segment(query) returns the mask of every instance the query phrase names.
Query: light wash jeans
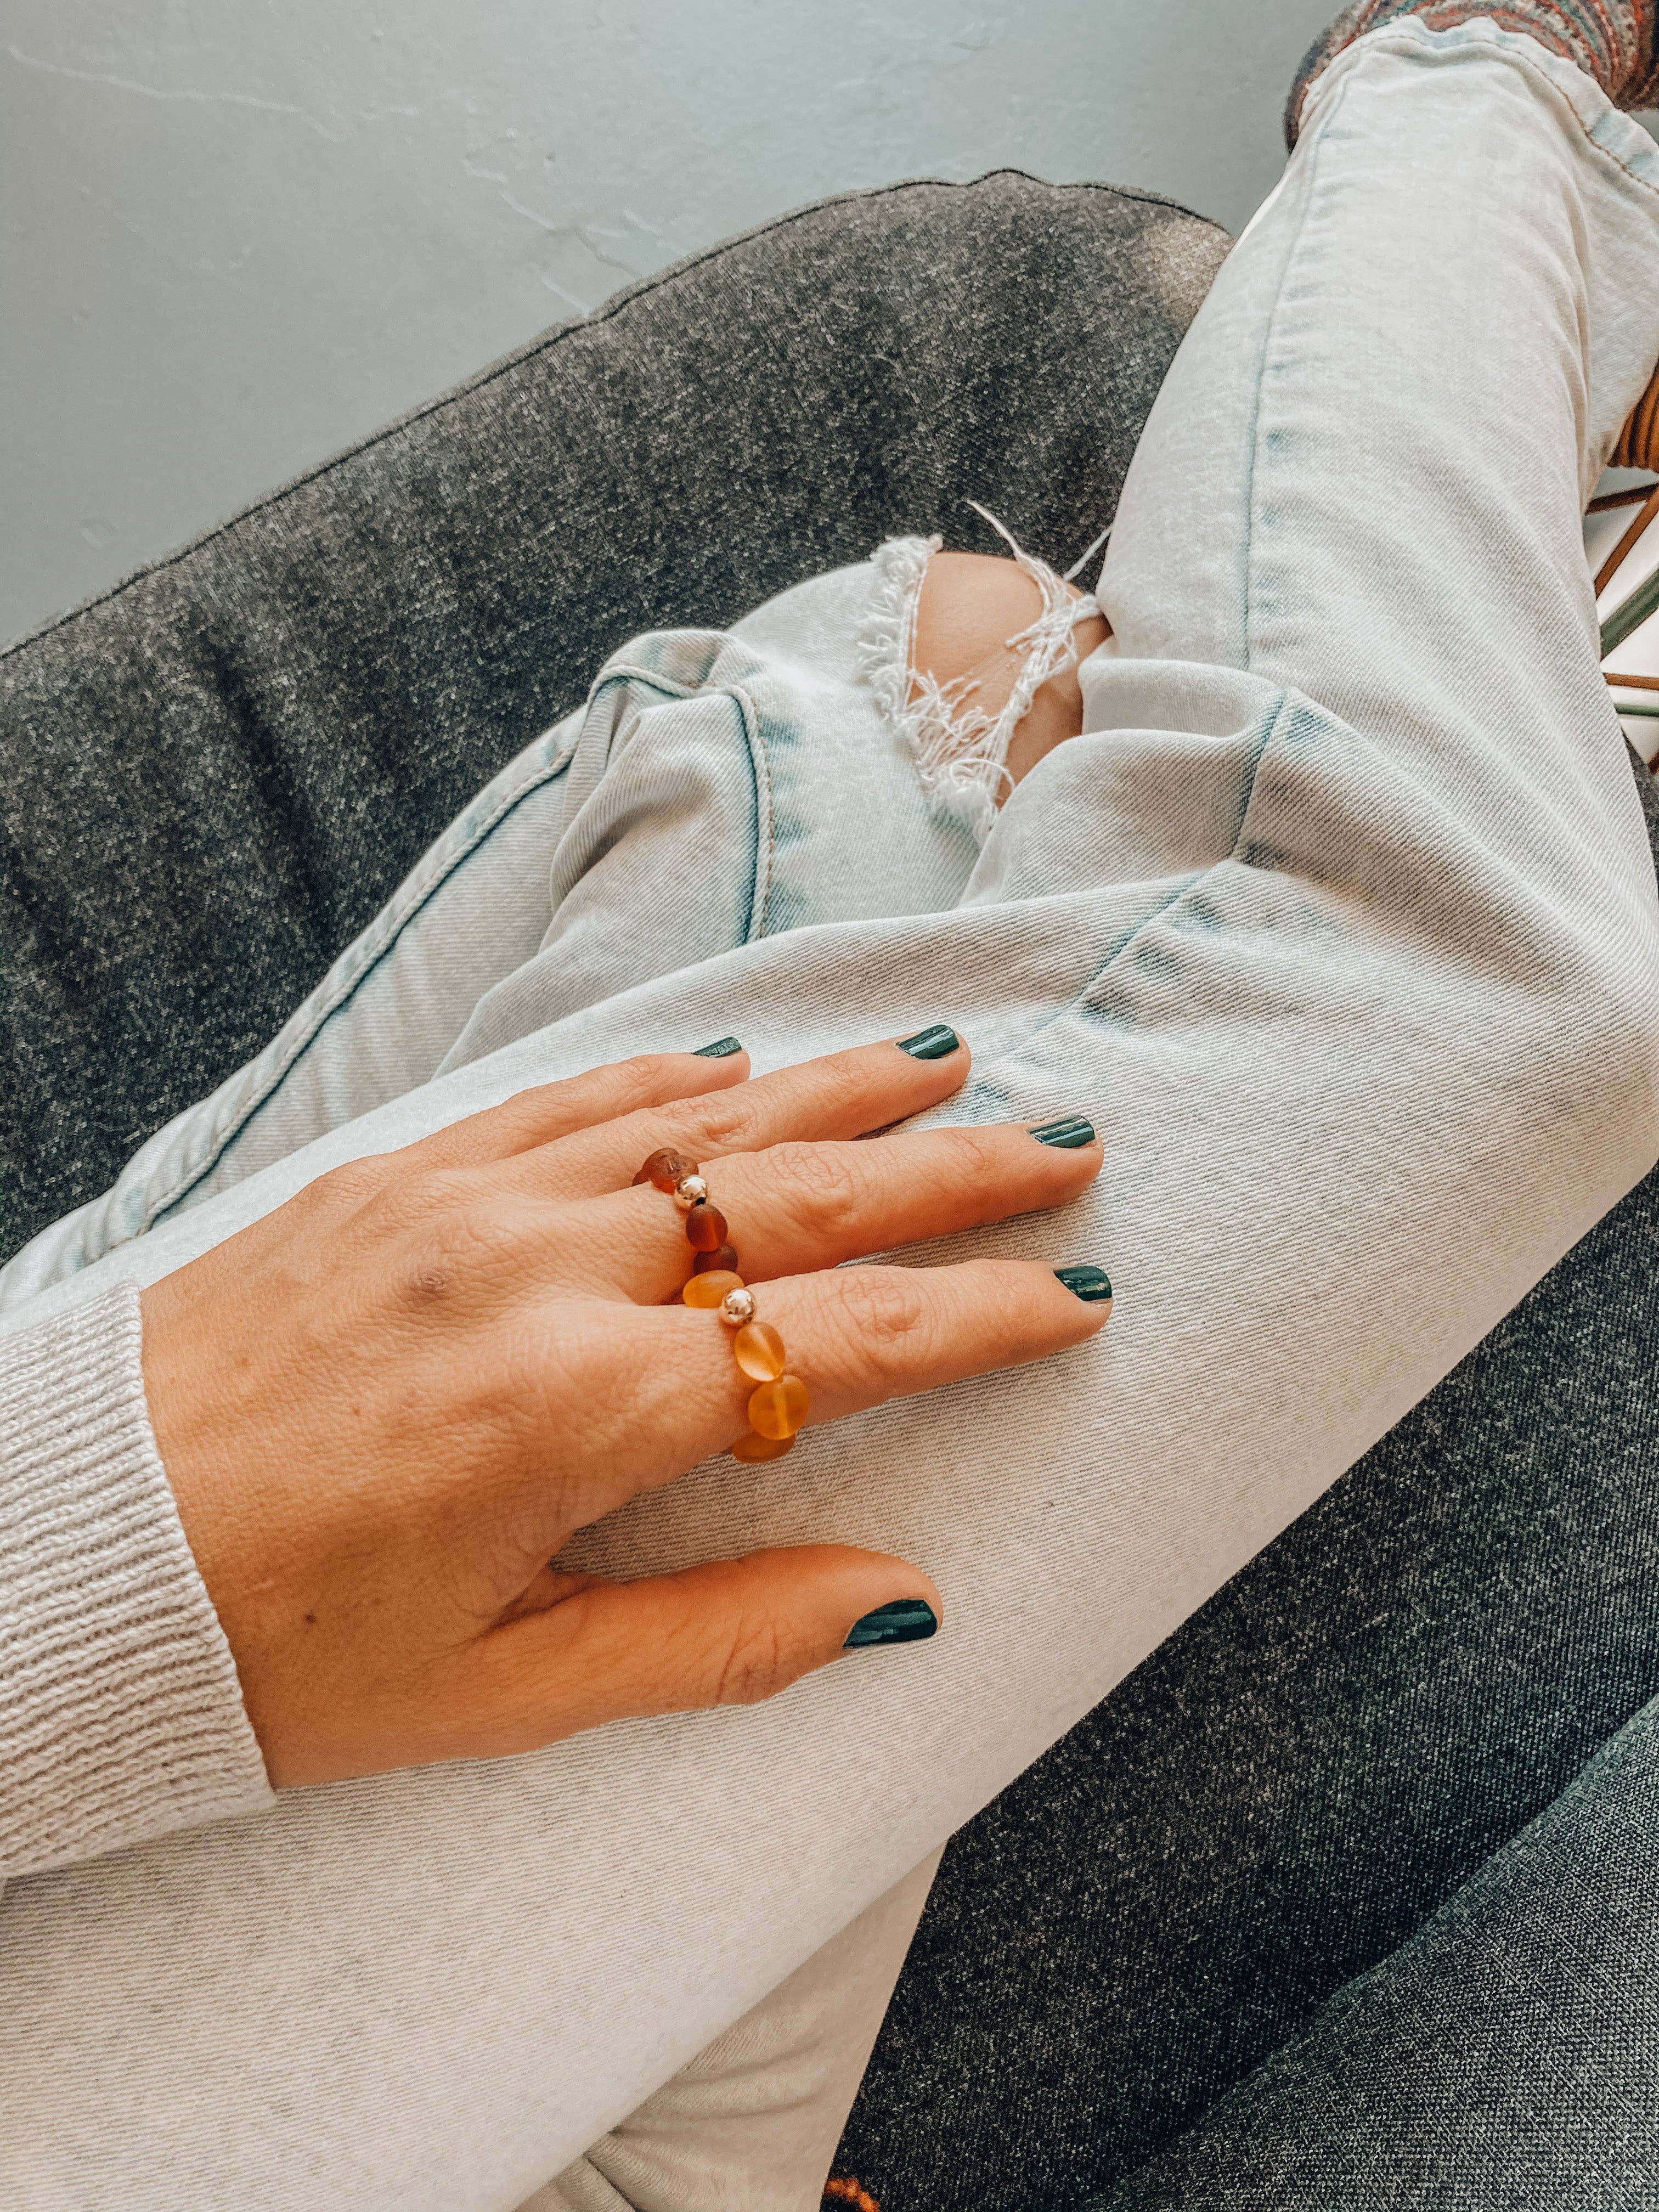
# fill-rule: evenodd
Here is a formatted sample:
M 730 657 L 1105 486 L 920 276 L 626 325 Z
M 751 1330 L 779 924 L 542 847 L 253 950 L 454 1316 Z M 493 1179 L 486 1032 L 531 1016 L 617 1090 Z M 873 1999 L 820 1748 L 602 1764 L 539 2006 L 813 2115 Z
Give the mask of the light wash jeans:
M 625 991 L 780 933 L 804 927 L 951 908 L 961 895 L 988 823 L 972 792 L 944 785 L 925 796 L 908 749 L 870 678 L 870 664 L 906 650 L 902 620 L 926 542 L 896 540 L 873 562 L 833 573 L 781 595 L 731 632 L 671 631 L 638 639 L 611 657 L 583 707 L 535 741 L 476 798 L 263 1054 L 145 1144 L 108 1194 L 49 1227 L 0 1272 L 0 1314 L 167 1219 L 487 1048 L 477 1039 L 501 1020 L 491 989 L 532 967 L 541 979 L 538 1021 L 549 1024 Z M 663 1044 L 703 1044 L 678 1022 Z
M 1119 1287 L 1113 1328 L 1081 1352 L 812 1432 L 778 1479 L 720 1461 L 592 1531 L 582 1559 L 623 1572 L 826 1534 L 918 1558 L 946 1591 L 946 1632 L 915 1650 L 836 1666 L 765 1708 L 627 1723 L 516 1761 L 416 1772 L 285 1796 L 274 1813 L 15 1884 L 0 1906 L 0 2141 L 22 2203 L 507 2209 L 558 2173 L 885 1894 L 1387 1430 L 1659 1156 L 1659 924 L 1645 841 L 1598 659 L 1579 513 L 1659 350 L 1659 151 L 1574 70 L 1486 23 L 1436 34 L 1406 21 L 1352 49 L 1320 86 L 1285 183 L 1224 270 L 1161 395 L 1130 478 L 1100 592 L 1121 650 L 1085 665 L 1085 734 L 1053 754 L 1012 796 L 948 907 L 963 827 L 878 757 L 863 781 L 791 830 L 836 835 L 851 896 L 871 897 L 889 834 L 918 840 L 905 915 L 842 906 L 769 935 L 754 890 L 782 851 L 757 692 L 793 700 L 794 764 L 836 756 L 870 572 L 852 570 L 763 610 L 673 703 L 688 751 L 635 805 L 598 744 L 581 805 L 596 811 L 556 916 L 538 888 L 493 913 L 494 839 L 434 888 L 414 929 L 426 1066 L 449 1071 L 293 1154 L 281 1117 L 314 1074 L 322 1121 L 354 1106 L 326 1050 L 223 1115 L 226 1143 L 186 1116 L 176 1169 L 155 1164 L 19 1258 L 5 1287 L 31 1320 L 118 1274 L 153 1281 L 344 1158 L 388 1147 L 538 1081 L 636 1049 L 740 1034 L 762 1068 L 938 1017 L 971 1038 L 976 1075 L 946 1119 L 1087 1109 L 1108 1139 L 1101 1182 L 1065 1216 L 1024 1219 L 960 1246 L 1105 1261 Z M 611 852 L 661 835 L 665 790 L 709 811 L 744 864 L 708 876 L 726 951 Z M 361 977 L 350 1020 L 398 1038 L 397 952 Z M 548 811 L 540 849 L 516 812 L 526 881 L 575 835 L 582 810 Z M 543 2202 L 604 2203 L 601 2164 L 585 2165 Z M 644 690 L 687 668 L 662 641 Z M 711 2201 L 808 2205 L 799 2190 Z M 837 867 L 795 881 L 831 896 Z

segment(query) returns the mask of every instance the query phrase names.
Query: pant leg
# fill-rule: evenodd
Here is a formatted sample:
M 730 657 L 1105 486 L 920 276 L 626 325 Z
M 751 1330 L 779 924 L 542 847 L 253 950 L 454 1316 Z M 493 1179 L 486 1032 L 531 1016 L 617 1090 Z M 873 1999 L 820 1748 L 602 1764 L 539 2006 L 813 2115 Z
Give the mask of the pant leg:
M 469 1050 L 474 1011 L 505 980 L 533 969 L 538 1019 L 546 1023 L 744 945 L 814 923 L 940 909 L 957 902 L 983 834 L 922 789 L 915 762 L 865 666 L 883 624 L 890 563 L 879 557 L 792 587 L 729 631 L 663 631 L 633 640 L 600 670 L 585 707 L 541 735 L 469 803 L 264 1051 L 143 1144 L 107 1191 L 43 1230 L 0 1271 L 0 1311 L 82 1270 L 133 1238 L 419 1085 Z M 714 1040 L 667 1031 L 656 1043 L 692 1048 Z M 896 541 L 882 553 L 915 548 L 926 560 L 925 541 Z
M 837 1935 L 568 2169 L 526 2201 L 519 2212 L 817 2212 L 836 2146 L 938 1865 L 935 1853 Z
M 932 800 L 865 665 L 888 623 L 890 569 L 920 568 L 928 550 L 921 540 L 895 543 L 877 560 L 800 585 L 722 633 L 659 633 L 624 646 L 597 678 L 586 707 L 539 738 L 468 805 L 264 1053 L 143 1146 L 109 1193 L 40 1234 L 0 1275 L 0 1306 L 21 1298 L 429 1079 L 462 1036 L 477 1000 L 537 952 L 566 1012 L 763 936 L 828 920 L 953 905 L 981 842 L 958 813 Z M 661 2203 L 680 2212 L 815 2207 L 936 1864 L 937 1853 L 854 1922 L 536 2199 L 538 2207 Z
M 272 1815 L 14 1886 L 0 1915 L 4 2123 L 44 2203 L 92 2175 L 122 2200 L 508 2206 L 568 2161 L 892 1883 L 1114 1682 L 1429 1387 L 1655 1157 L 1654 902 L 1640 828 L 1598 672 L 1576 507 L 1650 369 L 1659 325 L 1644 282 L 1656 240 L 1652 149 L 1577 79 L 1501 38 L 1387 33 L 1332 71 L 1279 201 L 1224 272 L 1141 452 L 1105 590 L 1140 659 L 1085 679 L 1093 735 L 1060 749 L 1011 802 L 955 915 L 801 930 L 538 1030 L 499 990 L 477 1060 L 106 1260 L 93 1274 L 162 1273 L 326 1165 L 648 1037 L 666 1015 L 743 1034 L 763 1066 L 927 1014 L 958 1018 L 980 1053 L 968 1115 L 1087 1106 L 1112 1136 L 1101 1186 L 1059 1225 L 1067 1256 L 1106 1258 L 1120 1281 L 1118 1319 L 1096 1347 L 816 1434 L 787 1490 L 716 1465 L 595 1531 L 586 1558 L 631 1570 L 831 1530 L 921 1558 L 950 1595 L 948 1632 L 884 1668 L 847 1663 L 762 1711 L 634 1723 L 501 1765 L 389 1778 L 286 1799 Z M 1477 607 L 1454 641 L 1426 623 L 1455 581 Z M 1054 1250 L 1054 1223 L 1003 1231 L 1000 1249 Z M 1373 527 L 1336 531 L 1335 474 Z

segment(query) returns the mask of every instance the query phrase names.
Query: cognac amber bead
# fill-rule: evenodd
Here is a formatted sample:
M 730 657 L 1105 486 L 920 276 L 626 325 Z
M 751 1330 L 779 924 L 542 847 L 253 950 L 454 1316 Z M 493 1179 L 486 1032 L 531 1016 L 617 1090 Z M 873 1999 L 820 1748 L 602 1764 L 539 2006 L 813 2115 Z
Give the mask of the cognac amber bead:
M 793 1437 L 805 1420 L 810 1402 L 805 1387 L 798 1377 L 787 1375 L 762 1383 L 751 1395 L 747 1407 L 751 1427 L 762 1437 L 776 1439 Z
M 685 1218 L 685 1234 L 693 1249 L 700 1253 L 714 1251 L 726 1241 L 729 1226 L 725 1217 L 713 1204 L 706 1203 L 694 1208 Z
M 763 1462 L 781 1457 L 792 1449 L 794 1439 L 793 1435 L 774 1438 L 752 1431 L 738 1438 L 731 1449 L 732 1456 L 744 1462 Z
M 742 1278 L 734 1272 L 712 1271 L 692 1276 L 684 1287 L 681 1296 L 684 1304 L 693 1308 L 713 1309 L 718 1307 L 730 1290 L 743 1287 Z
M 694 1272 L 700 1273 L 713 1271 L 738 1273 L 738 1262 L 735 1249 L 728 1243 L 722 1243 L 712 1251 L 698 1251 L 694 1261 Z
M 659 1149 L 648 1157 L 633 1180 L 635 1185 L 648 1182 L 665 1194 L 672 1194 L 684 1177 L 698 1171 L 696 1164 L 672 1149 Z
M 759 1382 L 775 1382 L 783 1375 L 786 1364 L 786 1352 L 782 1339 L 775 1328 L 763 1322 L 754 1321 L 740 1329 L 733 1340 L 732 1347 L 737 1364 L 744 1375 Z

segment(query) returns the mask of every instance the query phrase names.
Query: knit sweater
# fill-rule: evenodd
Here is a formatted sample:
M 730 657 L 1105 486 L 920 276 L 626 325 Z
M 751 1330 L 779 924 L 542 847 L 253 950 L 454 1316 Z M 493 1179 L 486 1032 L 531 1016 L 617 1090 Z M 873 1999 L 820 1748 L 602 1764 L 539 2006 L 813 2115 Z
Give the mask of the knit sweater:
M 0 1338 L 0 1880 L 100 1855 L 179 1828 L 265 1807 L 271 1796 L 226 1639 L 191 1552 L 157 1452 L 144 1395 L 138 1289 L 122 1282 L 84 1304 Z

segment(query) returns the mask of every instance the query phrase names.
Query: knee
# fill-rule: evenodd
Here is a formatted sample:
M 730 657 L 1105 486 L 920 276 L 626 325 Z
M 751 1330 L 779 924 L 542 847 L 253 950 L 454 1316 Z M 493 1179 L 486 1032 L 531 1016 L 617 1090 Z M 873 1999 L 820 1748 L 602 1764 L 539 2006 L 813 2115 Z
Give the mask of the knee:
M 941 550 L 929 561 L 917 601 L 913 634 L 912 669 L 943 686 L 957 686 L 961 705 L 995 719 L 1009 703 L 1025 661 L 1025 649 L 1012 641 L 1042 613 L 1044 595 L 1036 580 L 1012 559 Z M 1073 650 L 1038 688 L 1012 735 L 1006 759 L 1010 784 L 1016 783 L 1057 744 L 1081 732 L 1083 708 L 1077 664 L 1106 641 L 1109 627 L 1097 613 L 1078 622 L 1072 634 Z M 1069 584 L 1066 588 L 1075 601 L 1085 596 Z

